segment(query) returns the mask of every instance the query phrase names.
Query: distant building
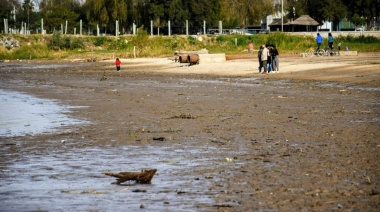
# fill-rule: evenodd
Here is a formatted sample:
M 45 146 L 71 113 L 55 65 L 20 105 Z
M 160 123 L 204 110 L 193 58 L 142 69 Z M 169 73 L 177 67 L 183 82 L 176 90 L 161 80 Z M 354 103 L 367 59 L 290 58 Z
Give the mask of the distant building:
M 297 32 L 312 31 L 316 31 L 317 29 L 321 24 L 316 21 L 308 15 L 303 15 L 292 21 L 287 21 L 286 23 L 282 23 L 281 17 L 280 19 L 276 19 L 270 24 L 269 25 L 270 31 L 280 31 L 282 27 L 284 32 Z

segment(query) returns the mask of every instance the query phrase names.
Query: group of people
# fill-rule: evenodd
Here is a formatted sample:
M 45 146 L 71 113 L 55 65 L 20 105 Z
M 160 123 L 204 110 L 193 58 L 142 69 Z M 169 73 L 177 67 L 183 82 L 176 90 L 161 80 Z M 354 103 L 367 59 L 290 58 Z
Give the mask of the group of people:
M 332 50 L 334 48 L 333 43 L 334 42 L 334 38 L 331 33 L 328 33 L 328 47 Z M 323 40 L 322 36 L 319 34 L 321 33 L 317 33 L 316 40 L 317 46 L 317 50 L 315 51 L 318 51 L 319 50 Z M 340 51 L 341 45 L 340 41 L 338 44 L 338 51 Z
M 261 45 L 258 54 L 259 68 L 258 66 L 259 73 L 265 74 L 273 72 L 274 73 L 279 72 L 279 53 L 275 45 Z M 323 40 L 322 36 L 318 32 L 316 38 L 317 47 L 317 51 L 319 50 Z M 334 39 L 331 33 L 328 33 L 328 45 L 330 49 L 333 49 L 333 45 Z M 115 62 L 117 72 L 121 70 L 120 69 L 121 62 L 118 57 Z M 250 43 L 248 47 L 248 53 L 252 53 L 254 47 L 252 43 Z M 340 51 L 341 44 L 339 41 L 338 47 L 338 51 Z
M 258 53 L 259 68 L 258 66 L 259 73 L 265 74 L 273 72 L 274 73 L 278 72 L 279 70 L 279 54 L 277 49 L 275 45 L 262 45 L 259 50 Z

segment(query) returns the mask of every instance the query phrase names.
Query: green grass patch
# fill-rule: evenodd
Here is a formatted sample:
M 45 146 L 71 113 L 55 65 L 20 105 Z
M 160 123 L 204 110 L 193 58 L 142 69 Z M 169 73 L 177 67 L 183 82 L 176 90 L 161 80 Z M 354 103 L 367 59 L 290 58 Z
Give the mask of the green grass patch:
M 122 58 L 135 57 L 161 57 L 172 56 L 175 51 L 183 50 L 186 51 L 196 51 L 202 49 L 206 49 L 211 53 L 242 54 L 246 54 L 247 50 L 248 44 L 252 42 L 257 50 L 261 44 L 272 44 L 276 46 L 280 53 L 296 53 L 303 52 L 310 47 L 316 47 L 315 38 L 309 35 L 293 35 L 279 32 L 266 34 L 240 35 L 202 36 L 201 38 L 194 36 L 184 36 L 174 35 L 170 37 L 166 36 L 155 36 L 151 37 L 142 27 L 135 36 L 121 36 L 117 37 L 111 36 L 107 37 L 66 35 L 55 33 L 51 35 L 1 35 L 0 40 L 10 36 L 20 42 L 20 47 L 9 49 L 0 46 L 0 59 L 58 59 L 79 57 L 96 58 L 111 58 L 118 57 Z M 361 52 L 380 52 L 380 39 L 373 36 L 358 36 L 348 35 L 346 36 L 336 36 L 334 46 L 337 47 L 337 43 L 341 41 L 342 51 L 347 47 L 351 50 Z M 326 38 L 322 44 L 322 48 L 328 45 Z

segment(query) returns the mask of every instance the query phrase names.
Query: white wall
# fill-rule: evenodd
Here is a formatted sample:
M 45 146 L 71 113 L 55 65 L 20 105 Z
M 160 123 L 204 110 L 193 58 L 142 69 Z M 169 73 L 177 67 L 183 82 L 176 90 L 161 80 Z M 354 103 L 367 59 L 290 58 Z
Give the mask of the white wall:
M 327 22 L 327 21 L 322 24 L 324 25 L 319 26 L 318 29 L 321 30 L 321 29 L 331 31 L 332 29 L 332 22 Z

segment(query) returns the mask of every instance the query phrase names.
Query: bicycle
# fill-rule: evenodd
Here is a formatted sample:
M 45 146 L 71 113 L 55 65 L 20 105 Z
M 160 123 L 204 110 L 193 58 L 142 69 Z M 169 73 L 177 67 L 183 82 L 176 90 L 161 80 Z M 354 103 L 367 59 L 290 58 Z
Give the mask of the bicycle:
M 314 50 L 314 48 L 310 46 L 305 52 L 306 55 L 311 57 L 315 55 L 318 56 L 323 56 L 324 54 L 324 50 L 320 49 L 317 51 L 318 50 Z
M 339 54 L 334 50 L 332 50 L 334 49 L 329 47 L 331 46 L 327 45 L 323 51 L 323 55 L 328 56 L 333 56 Z

